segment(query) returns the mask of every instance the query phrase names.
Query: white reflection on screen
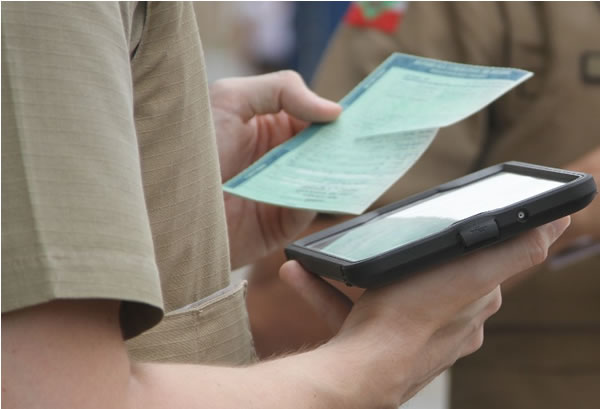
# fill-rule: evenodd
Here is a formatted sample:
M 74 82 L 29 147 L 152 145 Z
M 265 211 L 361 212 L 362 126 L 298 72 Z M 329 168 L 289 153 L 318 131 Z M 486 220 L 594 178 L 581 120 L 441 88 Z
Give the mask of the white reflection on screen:
M 393 249 L 411 242 L 439 232 L 456 222 L 483 212 L 501 208 L 532 197 L 560 186 L 565 183 L 507 172 L 501 172 L 492 176 L 453 190 L 439 194 L 366 223 L 333 238 L 327 238 L 308 246 L 350 261 L 359 261 Z

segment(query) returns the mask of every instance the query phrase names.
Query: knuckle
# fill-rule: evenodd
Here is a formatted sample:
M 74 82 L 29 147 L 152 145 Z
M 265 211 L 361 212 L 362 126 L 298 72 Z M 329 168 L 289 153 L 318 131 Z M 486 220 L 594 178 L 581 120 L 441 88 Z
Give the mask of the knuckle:
M 212 97 L 219 95 L 226 94 L 229 88 L 229 83 L 227 79 L 219 79 L 215 81 L 210 85 L 209 90 Z
M 499 311 L 502 305 L 502 297 L 501 292 L 499 287 L 497 287 L 494 291 L 493 295 L 490 301 L 487 306 L 486 317 L 491 317 L 489 316 L 493 315 Z
M 300 74 L 293 70 L 281 70 L 283 71 L 279 71 L 279 75 L 281 76 L 284 81 L 292 83 L 301 83 L 303 84 L 304 82 Z
M 467 350 L 467 355 L 475 352 L 481 348 L 484 342 L 484 332 L 483 325 L 481 325 L 473 332 L 468 341 Z
M 483 325 L 478 328 L 478 329 L 475 334 L 473 346 L 474 348 L 473 352 L 477 351 L 478 350 L 483 346 L 484 340 L 484 330 Z
M 535 229 L 531 234 L 527 249 L 528 255 L 528 261 L 531 267 L 532 266 L 543 263 L 546 258 L 548 254 L 548 246 L 545 239 L 544 235 L 540 229 Z

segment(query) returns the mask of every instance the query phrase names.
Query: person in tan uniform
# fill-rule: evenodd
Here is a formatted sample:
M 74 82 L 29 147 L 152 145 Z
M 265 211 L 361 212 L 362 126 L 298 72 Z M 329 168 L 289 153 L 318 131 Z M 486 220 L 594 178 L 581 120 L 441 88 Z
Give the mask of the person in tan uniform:
M 509 160 L 518 160 L 590 172 L 600 181 L 600 9 L 598 2 L 538 3 L 525 2 L 507 3 L 446 3 L 412 2 L 395 30 L 378 29 L 377 23 L 356 25 L 348 20 L 340 26 L 327 51 L 315 79 L 314 90 L 330 99 L 340 99 L 394 51 L 464 63 L 523 68 L 535 72 L 534 77 L 481 112 L 453 126 L 442 129 L 433 144 L 413 168 L 373 206 L 381 206 L 490 165 Z M 451 380 L 451 406 L 456 409 L 475 408 L 596 408 L 600 399 L 600 285 L 600 256 L 597 243 L 587 257 L 576 257 L 566 265 L 567 256 L 558 257 L 540 272 L 514 286 L 505 295 L 504 307 L 486 326 L 486 342 L 482 350 L 453 366 Z M 317 343 L 331 335 L 319 317 L 299 301 L 293 304 L 293 294 L 271 277 L 284 256 L 277 254 L 259 262 L 251 273 L 249 307 L 253 328 L 267 328 L 270 322 L 279 322 L 279 331 L 264 336 L 265 346 L 257 345 L 259 353 L 268 354 L 270 349 L 291 348 L 302 342 Z M 573 217 L 573 225 L 552 250 L 554 255 L 573 246 L 584 236 L 588 242 L 600 243 L 600 200 Z M 292 313 L 307 316 L 299 330 L 281 318 Z M 314 231 L 340 220 L 323 217 Z
M 569 226 L 568 218 L 546 225 L 518 239 L 424 273 L 401 284 L 366 293 L 354 306 L 332 287 L 291 261 L 282 267 L 281 276 L 326 317 L 328 325 L 338 333 L 335 339 L 316 349 L 253 365 L 254 353 L 244 302 L 245 284 L 231 285 L 229 268 L 247 264 L 289 241 L 310 223 L 314 214 L 249 202 L 222 194 L 221 183 L 311 122 L 334 120 L 340 107 L 311 93 L 296 74 L 283 72 L 257 77 L 219 81 L 211 88 L 211 107 L 194 11 L 189 2 L 91 3 L 2 3 L 2 406 L 13 408 L 63 408 L 282 407 L 393 407 L 406 400 L 440 371 L 481 346 L 483 322 L 500 307 L 500 283 L 544 259 L 548 247 Z M 445 285 L 449 273 L 455 277 L 453 285 Z

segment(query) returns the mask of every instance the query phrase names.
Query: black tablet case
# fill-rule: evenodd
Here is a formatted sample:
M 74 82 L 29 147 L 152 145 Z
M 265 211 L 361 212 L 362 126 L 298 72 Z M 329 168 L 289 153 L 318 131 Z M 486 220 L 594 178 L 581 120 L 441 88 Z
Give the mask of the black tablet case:
M 308 271 L 355 286 L 366 288 L 384 285 L 408 274 L 449 260 L 461 255 L 505 240 L 522 232 L 575 212 L 587 206 L 593 199 L 596 194 L 596 185 L 591 175 L 519 162 L 507 162 L 487 168 L 370 212 L 297 241 L 285 248 L 285 253 L 288 258 L 298 260 Z M 382 215 L 437 194 L 469 184 L 502 171 L 564 182 L 565 184 L 550 191 L 509 206 L 482 213 L 460 221 L 438 233 L 367 259 L 354 262 L 326 254 L 318 250 L 306 247 L 310 244 L 350 229 Z

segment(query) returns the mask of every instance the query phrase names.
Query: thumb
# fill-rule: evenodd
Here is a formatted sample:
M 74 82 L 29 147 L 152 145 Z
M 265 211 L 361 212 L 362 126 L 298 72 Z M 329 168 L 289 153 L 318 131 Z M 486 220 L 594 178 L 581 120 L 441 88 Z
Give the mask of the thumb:
M 282 111 L 300 120 L 308 122 L 327 122 L 336 119 L 342 111 L 341 106 L 336 103 L 320 97 L 308 88 L 299 74 L 293 71 L 286 70 L 252 77 L 226 79 L 236 92 L 236 101 L 241 102 L 238 106 L 238 113 L 242 119 L 246 121 L 257 115 L 275 113 Z M 227 87 L 220 87 L 226 89 Z
M 321 278 L 308 272 L 296 261 L 287 261 L 280 269 L 279 274 L 281 279 L 298 293 L 304 300 L 319 316 L 323 317 L 329 328 L 336 333 L 338 332 L 353 306 L 353 302 L 341 292 Z

